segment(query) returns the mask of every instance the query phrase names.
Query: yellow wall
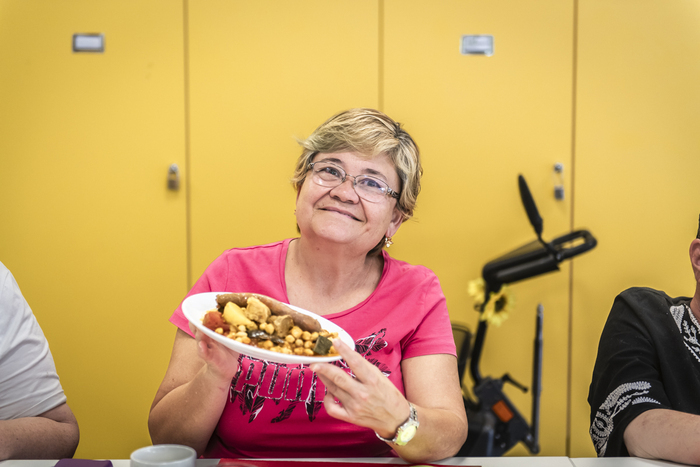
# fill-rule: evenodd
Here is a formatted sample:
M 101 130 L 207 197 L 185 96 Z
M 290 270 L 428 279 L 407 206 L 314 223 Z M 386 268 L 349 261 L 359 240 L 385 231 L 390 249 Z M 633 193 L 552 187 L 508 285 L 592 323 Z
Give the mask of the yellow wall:
M 80 457 L 125 458 L 136 447 L 150 443 L 146 423 L 149 408 L 168 361 L 173 332 L 166 320 L 186 290 L 186 206 L 184 193 L 165 190 L 167 170 L 171 163 L 185 164 L 182 6 L 169 1 L 21 1 L 1 0 L 0 5 L 0 195 L 0 259 L 13 273 L 48 338 L 65 393 L 81 427 Z M 105 33 L 105 54 L 75 54 L 70 50 L 73 33 Z
M 294 138 L 306 136 L 323 120 L 338 110 L 356 106 L 379 107 L 404 124 L 421 146 L 426 172 L 415 218 L 401 228 L 390 251 L 396 257 L 433 268 L 441 279 L 453 320 L 475 327 L 477 318 L 465 288 L 468 281 L 479 276 L 482 264 L 534 238 L 518 198 L 516 177 L 525 174 L 545 221 L 545 239 L 585 226 L 599 239 L 599 247 L 552 274 L 514 285 L 517 309 L 502 327 L 489 329 L 481 373 L 498 376 L 506 372 L 529 386 L 535 306 L 545 306 L 541 455 L 594 456 L 588 434 L 587 390 L 599 333 L 615 294 L 630 285 L 650 285 L 677 294 L 693 293 L 686 253 L 700 211 L 696 128 L 700 121 L 699 8 L 694 0 L 580 1 L 449 0 L 437 3 L 417 0 L 272 1 L 100 1 L 0 0 L 0 223 L 0 259 L 12 270 L 49 339 L 66 394 L 82 428 L 78 457 L 122 458 L 149 441 L 146 424 L 149 405 L 167 364 L 174 331 L 167 318 L 198 274 L 224 249 L 271 241 L 294 235 L 294 194 L 288 183 L 298 150 Z M 494 34 L 496 47 L 493 57 L 463 56 L 458 52 L 461 34 Z M 72 33 L 103 32 L 106 38 L 105 54 L 73 54 L 69 48 Z M 183 170 L 183 187 L 178 193 L 165 189 L 167 167 L 177 162 Z M 565 201 L 553 199 L 556 162 L 564 164 Z M 529 419 L 530 397 L 508 387 L 507 392 Z M 509 455 L 525 455 L 519 445 Z
M 564 163 L 567 188 L 571 163 L 570 140 L 573 6 L 557 0 L 532 3 L 488 0 L 442 2 L 440 9 L 422 1 L 386 2 L 384 45 L 384 109 L 395 118 L 406 123 L 420 145 L 424 159 L 424 182 L 415 220 L 401 227 L 391 253 L 414 263 L 426 264 L 439 275 L 453 319 L 475 328 L 477 317 L 467 293 L 467 283 L 480 275 L 482 266 L 488 261 L 535 238 L 518 196 L 517 175 L 521 172 L 528 180 L 545 221 L 545 232 L 550 238 L 567 230 L 570 223 L 570 203 L 552 198 L 554 163 Z M 489 329 L 481 367 L 483 376 L 501 377 L 506 371 L 523 384 L 530 386 L 536 305 L 541 301 L 546 309 L 542 412 L 542 451 L 548 455 L 565 452 L 566 419 L 560 415 L 566 404 L 566 354 L 554 349 L 567 347 L 568 270 L 516 285 L 517 311 L 502 327 Z M 462 34 L 494 34 L 496 53 L 491 57 L 460 55 L 459 41 Z M 505 390 L 526 417 L 530 416 L 530 395 L 508 386 Z M 517 447 L 512 454 L 525 454 L 525 448 Z
M 587 435 L 589 408 L 586 399 L 599 336 L 609 309 L 616 294 L 630 286 L 647 286 L 661 289 L 672 295 L 693 296 L 695 285 L 688 257 L 688 247 L 698 228 L 697 217 L 700 212 L 700 167 L 698 127 L 700 123 L 700 31 L 700 3 L 683 0 L 667 2 L 636 1 L 581 1 L 578 11 L 578 34 L 575 161 L 576 167 L 574 222 L 589 227 L 600 239 L 598 250 L 574 266 L 573 309 L 572 411 L 571 452 L 576 455 L 587 455 L 594 452 Z
M 296 235 L 294 192 L 289 182 L 299 150 L 295 138 L 307 136 L 316 126 L 341 109 L 360 106 L 378 107 L 378 9 L 375 1 L 353 1 L 331 2 L 320 0 L 286 3 L 273 0 L 252 2 L 220 0 L 189 3 L 189 62 L 191 182 L 191 246 L 192 282 L 197 279 L 211 261 L 227 248 L 266 243 Z

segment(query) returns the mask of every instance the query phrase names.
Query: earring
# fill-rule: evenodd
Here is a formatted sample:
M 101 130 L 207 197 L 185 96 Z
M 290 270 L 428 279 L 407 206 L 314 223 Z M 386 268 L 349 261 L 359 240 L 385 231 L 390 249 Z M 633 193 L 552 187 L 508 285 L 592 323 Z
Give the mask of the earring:
M 391 237 L 385 237 L 385 245 L 388 249 L 393 243 Z

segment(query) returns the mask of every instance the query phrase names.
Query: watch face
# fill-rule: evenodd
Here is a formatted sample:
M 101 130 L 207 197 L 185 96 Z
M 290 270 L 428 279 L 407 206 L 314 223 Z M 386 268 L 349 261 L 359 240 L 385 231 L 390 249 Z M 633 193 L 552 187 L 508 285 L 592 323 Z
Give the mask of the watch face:
M 401 427 L 396 437 L 396 445 L 404 445 L 408 443 L 415 435 L 418 427 L 414 424 L 410 424 L 409 426 Z

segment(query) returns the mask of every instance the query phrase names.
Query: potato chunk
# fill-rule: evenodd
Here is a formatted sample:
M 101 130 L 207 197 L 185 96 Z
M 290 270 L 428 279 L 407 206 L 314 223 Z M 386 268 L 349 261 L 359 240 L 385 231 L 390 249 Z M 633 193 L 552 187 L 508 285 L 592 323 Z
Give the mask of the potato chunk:
M 251 320 L 260 323 L 265 323 L 270 316 L 271 312 L 269 308 L 258 299 L 254 297 L 249 297 L 247 301 L 247 305 L 244 311 L 246 317 Z
M 225 307 L 223 313 L 223 317 L 225 321 L 234 325 L 235 326 L 243 325 L 247 330 L 257 329 L 257 324 L 247 318 L 244 314 L 241 308 L 232 302 L 228 302 Z

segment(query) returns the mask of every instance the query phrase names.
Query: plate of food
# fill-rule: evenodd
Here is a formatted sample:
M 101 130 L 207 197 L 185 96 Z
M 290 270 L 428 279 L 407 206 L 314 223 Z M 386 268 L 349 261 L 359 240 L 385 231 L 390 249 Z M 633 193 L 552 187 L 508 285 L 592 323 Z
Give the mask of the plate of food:
M 260 359 L 279 363 L 306 364 L 317 362 L 332 362 L 342 358 L 332 345 L 332 340 L 338 338 L 354 350 L 354 342 L 350 335 L 340 327 L 326 319 L 309 311 L 279 301 L 263 295 L 251 293 L 207 292 L 189 296 L 182 302 L 182 309 L 186 318 L 204 334 L 239 353 Z

